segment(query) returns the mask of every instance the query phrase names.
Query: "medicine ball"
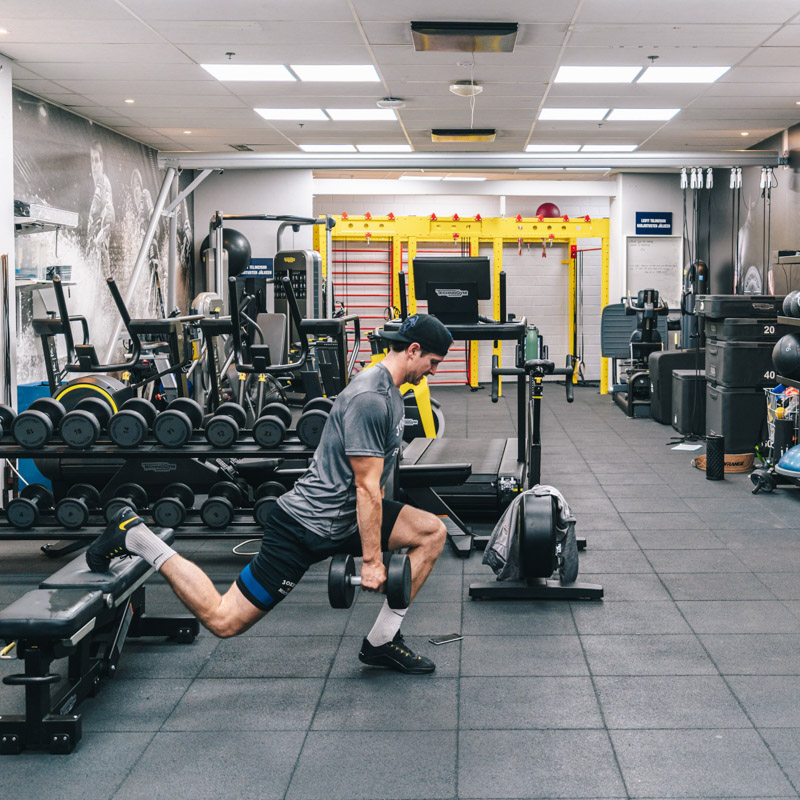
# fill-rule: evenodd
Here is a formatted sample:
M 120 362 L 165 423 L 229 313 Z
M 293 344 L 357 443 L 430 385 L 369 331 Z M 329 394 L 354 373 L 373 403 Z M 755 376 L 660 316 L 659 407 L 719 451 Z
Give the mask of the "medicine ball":
M 787 378 L 794 380 L 800 379 L 800 334 L 796 333 L 791 333 L 784 336 L 775 344 L 772 356 L 775 369 L 778 374 Z
M 791 293 L 791 296 L 789 304 L 789 316 L 796 318 L 800 318 L 800 290 Z
M 537 208 L 535 216 L 542 216 L 546 218 L 558 218 L 562 216 L 561 212 L 557 205 L 551 202 L 545 202 Z
M 782 304 L 782 309 L 784 316 L 792 316 L 791 305 L 792 300 L 798 293 L 796 289 L 795 291 L 789 292 L 785 297 Z
M 249 267 L 251 258 L 251 246 L 246 237 L 238 231 L 228 228 L 223 228 L 223 248 L 227 252 L 228 262 L 228 277 L 236 277 Z M 209 246 L 209 238 L 207 235 L 201 245 L 201 262 L 205 267 L 205 253 Z

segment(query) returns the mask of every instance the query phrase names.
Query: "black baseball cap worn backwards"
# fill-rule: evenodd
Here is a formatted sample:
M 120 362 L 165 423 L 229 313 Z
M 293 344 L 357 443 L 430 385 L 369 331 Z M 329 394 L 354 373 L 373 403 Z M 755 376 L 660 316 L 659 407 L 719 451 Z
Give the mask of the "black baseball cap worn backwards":
M 453 341 L 453 337 L 449 331 L 435 316 L 426 314 L 416 314 L 406 317 L 398 331 L 387 331 L 383 329 L 380 334 L 381 338 L 408 344 L 416 342 L 421 346 L 424 351 L 433 353 L 442 356 L 446 355 Z

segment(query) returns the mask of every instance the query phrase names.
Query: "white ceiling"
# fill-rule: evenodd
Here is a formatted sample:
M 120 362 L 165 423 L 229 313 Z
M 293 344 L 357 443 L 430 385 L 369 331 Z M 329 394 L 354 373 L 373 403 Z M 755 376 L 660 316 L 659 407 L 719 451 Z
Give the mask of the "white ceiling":
M 527 143 L 636 144 L 643 151 L 706 151 L 747 148 L 800 120 L 800 7 L 796 0 L 567 0 L 557 3 L 534 0 L 403 0 L 224 0 L 4 0 L 0 6 L 0 52 L 12 59 L 15 85 L 161 150 L 223 151 L 233 144 L 247 144 L 259 152 L 299 152 L 298 144 L 410 143 L 417 152 L 468 150 L 521 152 Z M 415 52 L 408 23 L 412 20 L 517 21 L 521 26 L 514 53 L 475 53 L 473 78 L 485 87 L 475 102 L 474 127 L 497 127 L 495 143 L 469 145 L 430 143 L 431 127 L 470 127 L 469 101 L 449 93 L 449 83 L 470 78 L 470 69 L 456 64 L 471 59 L 470 53 Z M 198 65 L 224 62 L 229 51 L 235 63 L 314 64 L 374 64 L 382 83 L 219 83 Z M 733 66 L 713 85 L 551 84 L 560 65 L 649 65 L 649 56 L 658 56 L 657 66 Z M 266 122 L 253 107 L 375 107 L 375 101 L 388 94 L 407 100 L 397 122 Z M 683 111 L 667 123 L 536 122 L 540 107 L 678 107 Z

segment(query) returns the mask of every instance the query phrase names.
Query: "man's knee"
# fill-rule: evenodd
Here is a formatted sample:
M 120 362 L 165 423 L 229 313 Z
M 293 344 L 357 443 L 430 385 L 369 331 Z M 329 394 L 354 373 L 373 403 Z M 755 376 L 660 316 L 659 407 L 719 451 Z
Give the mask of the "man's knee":
M 240 621 L 222 618 L 212 619 L 207 622 L 206 626 L 211 633 L 218 638 L 223 639 L 231 638 L 241 634 L 251 626 L 240 623 Z

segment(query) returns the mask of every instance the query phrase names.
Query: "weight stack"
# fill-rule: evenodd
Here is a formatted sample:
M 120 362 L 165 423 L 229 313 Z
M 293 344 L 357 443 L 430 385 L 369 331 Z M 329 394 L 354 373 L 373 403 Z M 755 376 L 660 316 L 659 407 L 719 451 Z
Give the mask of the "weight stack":
M 681 435 L 702 435 L 706 416 L 706 397 L 705 388 L 706 374 L 704 370 L 697 371 L 693 370 L 674 370 L 672 374 L 673 378 L 672 387 L 672 425 Z

